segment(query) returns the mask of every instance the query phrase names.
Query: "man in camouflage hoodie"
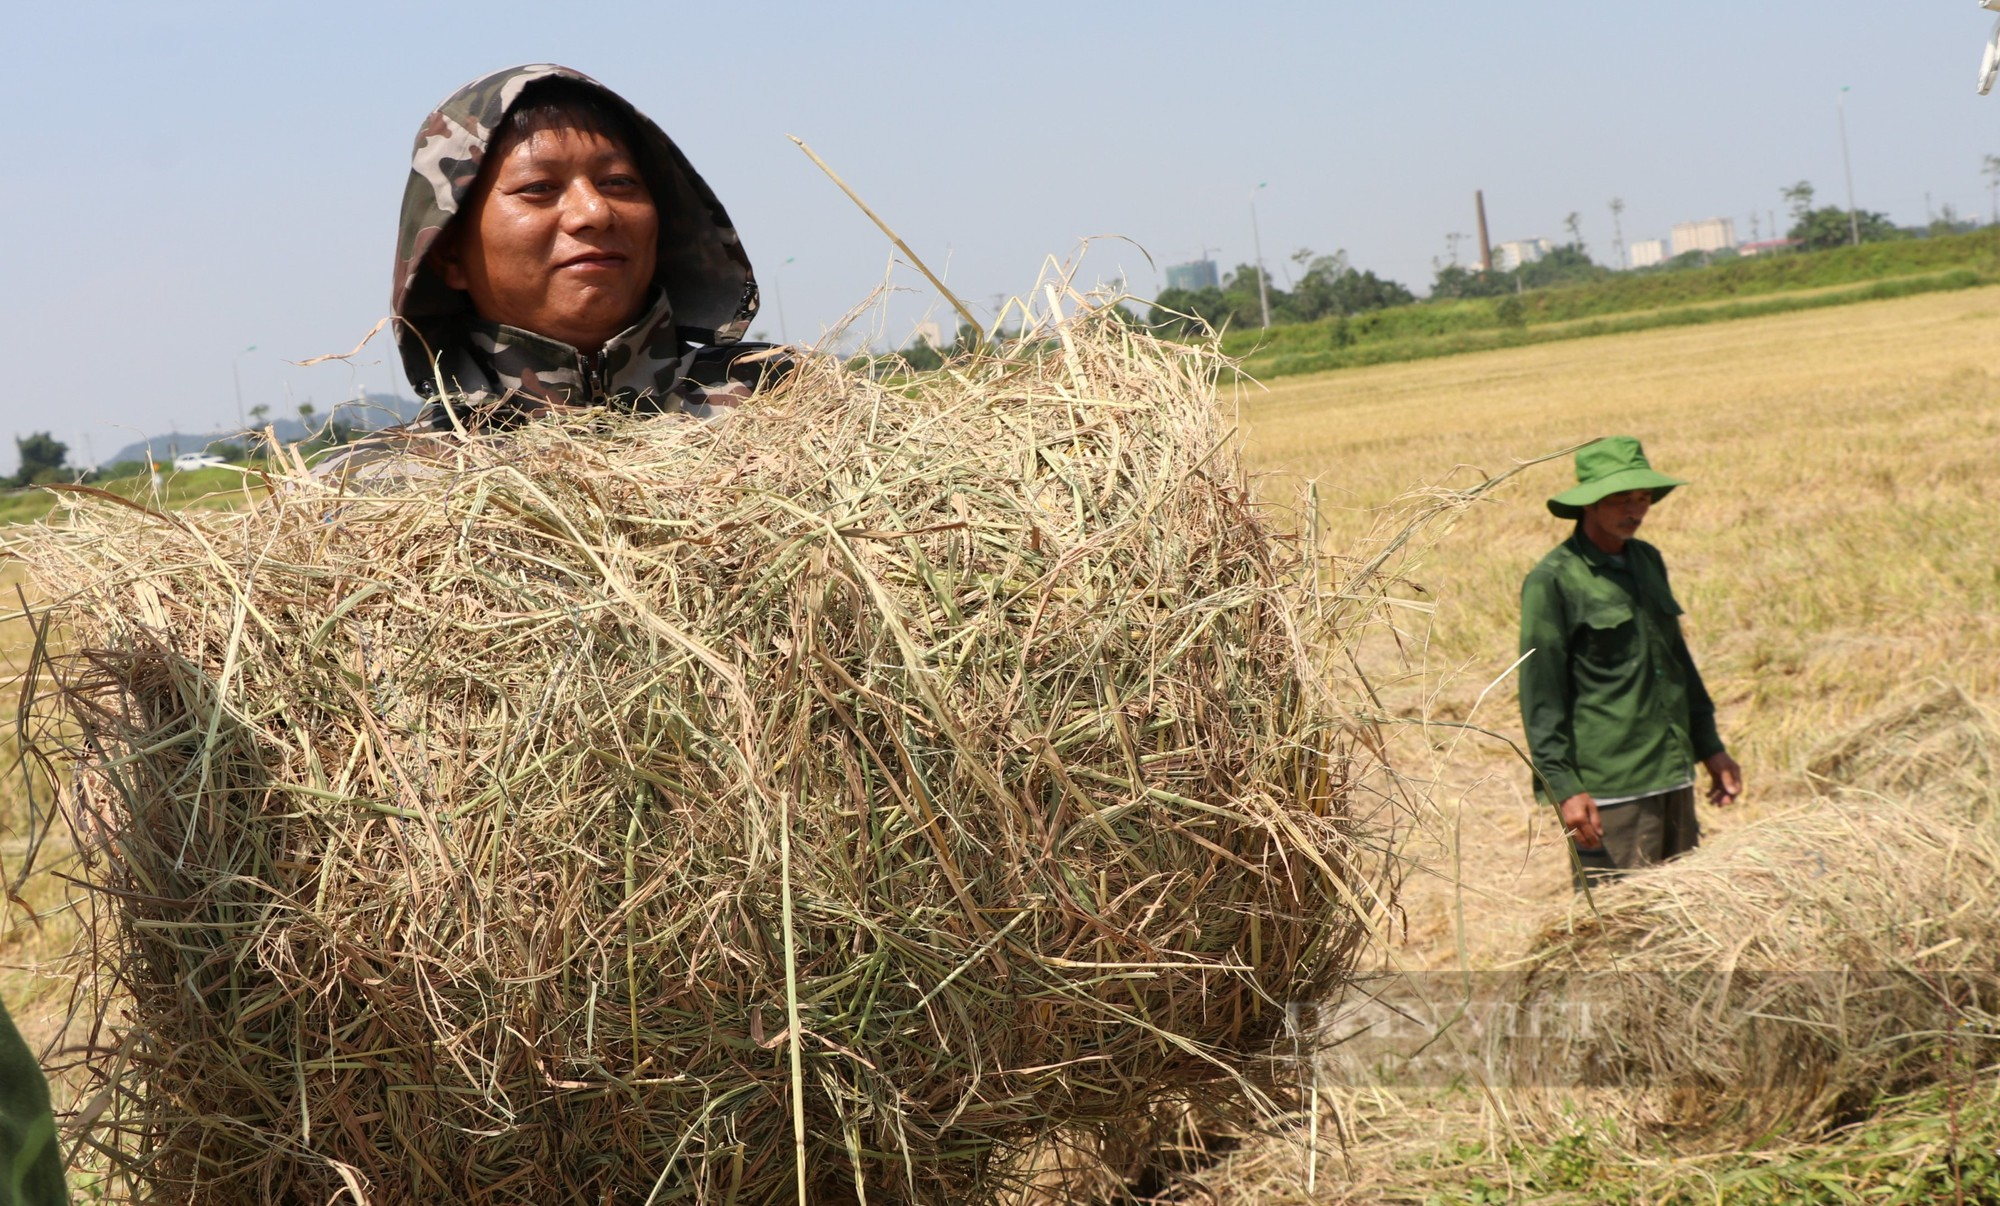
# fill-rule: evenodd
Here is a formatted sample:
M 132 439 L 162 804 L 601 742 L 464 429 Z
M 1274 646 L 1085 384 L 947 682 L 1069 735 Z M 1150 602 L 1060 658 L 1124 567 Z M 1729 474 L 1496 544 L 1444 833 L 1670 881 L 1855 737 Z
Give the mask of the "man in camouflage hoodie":
M 397 342 L 408 378 L 430 405 L 404 431 L 495 431 L 556 410 L 587 407 L 710 418 L 749 393 L 763 376 L 784 367 L 775 349 L 740 342 L 759 304 L 750 262 L 721 203 L 665 132 L 617 94 L 574 70 L 543 63 L 501 70 L 462 87 L 425 120 L 416 140 L 401 216 L 393 295 Z

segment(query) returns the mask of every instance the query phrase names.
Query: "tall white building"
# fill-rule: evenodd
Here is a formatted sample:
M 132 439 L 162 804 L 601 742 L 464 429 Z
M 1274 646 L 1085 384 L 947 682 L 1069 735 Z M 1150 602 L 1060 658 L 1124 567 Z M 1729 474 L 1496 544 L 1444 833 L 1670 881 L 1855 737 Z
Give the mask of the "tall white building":
M 1672 253 L 1677 256 L 1693 251 L 1716 251 L 1733 249 L 1737 244 L 1733 220 L 1728 218 L 1712 218 L 1701 221 L 1676 224 L 1671 229 Z
M 1165 269 L 1166 288 L 1193 292 L 1206 288 L 1220 288 L 1219 269 L 1212 259 L 1204 258 L 1199 260 L 1181 264 L 1170 265 Z
M 1629 247 L 1630 265 L 1635 269 L 1656 266 L 1663 263 L 1669 258 L 1665 241 L 1657 239 L 1634 241 Z
M 1553 251 L 1553 245 L 1546 237 L 1500 243 L 1493 248 L 1496 265 L 1501 271 L 1512 271 L 1523 265 L 1537 262 Z

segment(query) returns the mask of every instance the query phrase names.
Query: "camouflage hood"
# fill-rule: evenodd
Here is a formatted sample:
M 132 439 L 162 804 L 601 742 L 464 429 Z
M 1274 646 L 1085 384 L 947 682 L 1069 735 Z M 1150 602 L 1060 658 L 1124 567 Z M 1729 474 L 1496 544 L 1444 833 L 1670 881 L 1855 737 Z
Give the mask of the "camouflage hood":
M 426 397 L 435 396 L 440 371 L 450 392 L 490 405 L 525 393 L 518 402 L 624 405 L 629 408 L 670 408 L 669 398 L 687 371 L 691 346 L 737 344 L 757 310 L 758 293 L 749 260 L 720 201 L 665 132 L 621 97 L 580 72 L 540 63 L 510 68 L 478 79 L 455 92 L 426 119 L 417 135 L 401 214 L 392 299 L 398 346 L 408 379 Z M 574 349 L 545 337 L 480 320 L 465 293 L 449 288 L 427 262 L 428 254 L 466 201 L 497 128 L 527 85 L 556 76 L 597 89 L 607 104 L 626 115 L 638 145 L 632 147 L 659 212 L 659 236 L 654 301 L 648 312 L 604 349 Z M 578 354 L 605 352 L 594 370 Z

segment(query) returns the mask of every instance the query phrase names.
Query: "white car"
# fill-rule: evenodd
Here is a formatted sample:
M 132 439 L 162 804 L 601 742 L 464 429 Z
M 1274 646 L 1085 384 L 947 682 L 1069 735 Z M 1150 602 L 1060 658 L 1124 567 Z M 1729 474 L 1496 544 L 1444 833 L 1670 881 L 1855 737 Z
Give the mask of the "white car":
M 172 469 L 177 472 L 186 472 L 211 467 L 224 467 L 229 463 L 223 458 L 215 455 L 190 453 L 177 455 L 172 462 Z

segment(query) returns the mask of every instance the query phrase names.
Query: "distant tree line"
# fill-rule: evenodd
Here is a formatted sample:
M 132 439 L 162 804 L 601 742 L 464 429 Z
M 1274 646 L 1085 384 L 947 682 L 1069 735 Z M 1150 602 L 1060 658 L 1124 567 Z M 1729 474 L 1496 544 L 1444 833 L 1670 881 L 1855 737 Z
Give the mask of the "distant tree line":
M 979 346 L 980 333 L 968 324 L 961 323 L 950 346 L 943 349 L 935 348 L 927 338 L 915 338 L 897 354 L 903 364 L 912 372 L 930 372 L 941 368 L 947 360 L 968 354 Z M 875 372 L 882 367 L 873 363 L 873 358 L 864 355 L 855 359 L 850 364 Z M 1005 333 L 994 332 L 994 339 L 1005 339 Z
M 1160 293 L 1143 321 L 1151 327 L 1179 335 L 1263 326 L 1267 299 L 1271 324 L 1302 324 L 1332 318 L 1336 345 L 1349 342 L 1347 319 L 1379 310 L 1416 304 L 1420 299 L 1404 284 L 1353 267 L 1344 251 L 1325 256 L 1304 248 L 1290 257 L 1299 270 L 1282 288 L 1269 272 L 1241 263 L 1216 286 L 1193 290 L 1170 288 Z M 1532 262 L 1489 271 L 1456 263 L 1438 265 L 1426 301 L 1499 298 L 1498 314 L 1503 324 L 1526 323 L 1526 306 L 1507 300 L 1525 292 L 1593 282 L 1621 271 L 1594 261 L 1584 245 L 1581 214 L 1571 213 L 1564 223 L 1570 239 Z M 1964 233 L 1977 227 L 1946 204 L 1925 227 L 1899 228 L 1884 213 L 1816 205 L 1817 192 L 1809 180 L 1779 189 L 1790 209 L 1792 222 L 1785 236 L 1795 251 L 1831 250 L 1854 242 L 1871 243 Z M 901 365 L 918 372 L 931 371 L 968 349 L 975 332 L 963 326 L 949 348 L 935 348 L 926 340 L 914 340 L 897 355 Z M 1743 254 L 1735 249 L 1689 251 L 1658 265 L 1629 271 L 1640 273 L 1676 272 L 1702 268 Z M 1993 187 L 1995 220 L 2000 222 L 2000 156 L 1987 156 L 1986 172 Z M 874 358 L 862 356 L 854 362 L 882 371 Z M 1614 214 L 1623 213 L 1623 202 L 1615 202 Z
M 14 474 L 0 475 L 0 488 L 17 488 L 55 483 L 109 481 L 151 473 L 153 466 L 144 461 L 128 460 L 91 468 L 69 466 L 67 459 L 69 447 L 45 430 L 15 437 L 19 464 Z M 310 401 L 299 406 L 300 418 L 314 433 L 297 447 L 306 455 L 350 442 L 360 432 L 354 425 L 342 419 L 333 420 L 316 429 L 310 428 L 316 413 Z M 210 442 L 202 451 L 229 464 L 246 465 L 253 459 L 246 440 Z M 260 406 L 250 412 L 261 423 L 269 409 Z
M 1802 180 L 1795 184 L 1781 188 L 1780 193 L 1790 207 L 1793 223 L 1785 237 L 1805 251 L 1828 250 L 1853 244 L 1857 231 L 1861 242 L 1885 242 L 1909 236 L 1891 223 L 1886 214 L 1870 211 L 1856 211 L 1851 218 L 1848 210 L 1837 206 L 1815 207 L 1816 190 L 1810 181 Z
M 18 467 L 14 474 L 1 480 L 6 486 L 21 487 L 70 480 L 71 475 L 66 468 L 67 445 L 53 438 L 51 433 L 45 431 L 15 437 L 18 456 Z
M 1159 294 L 1148 316 L 1148 324 L 1184 334 L 1202 326 L 1216 331 L 1263 324 L 1263 302 L 1258 287 L 1261 274 L 1268 298 L 1271 324 L 1307 323 L 1330 317 L 1344 317 L 1416 302 L 1416 296 L 1401 283 L 1352 267 L 1344 251 L 1324 256 L 1304 248 L 1290 257 L 1301 269 L 1289 288 L 1281 288 L 1270 275 L 1249 264 L 1240 264 L 1217 286 L 1198 290 L 1168 289 Z
M 1505 296 L 1528 290 L 1592 281 L 1611 275 L 1611 269 L 1595 263 L 1578 242 L 1555 248 L 1536 261 L 1522 264 L 1513 269 L 1486 272 L 1453 264 L 1439 267 L 1430 295 L 1433 300 Z

